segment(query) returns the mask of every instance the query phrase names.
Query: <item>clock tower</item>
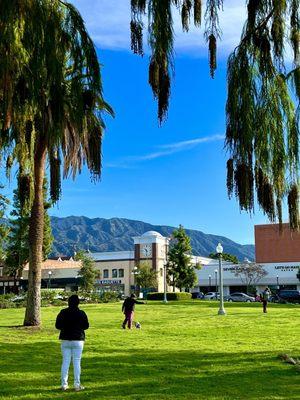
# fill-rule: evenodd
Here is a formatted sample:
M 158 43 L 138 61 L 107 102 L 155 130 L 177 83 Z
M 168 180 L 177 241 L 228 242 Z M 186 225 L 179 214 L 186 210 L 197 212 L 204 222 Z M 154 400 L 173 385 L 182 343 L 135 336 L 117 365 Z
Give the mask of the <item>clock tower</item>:
M 135 264 L 138 264 L 142 262 L 148 262 L 157 273 L 158 281 L 158 291 L 163 291 L 164 273 L 164 266 L 167 260 L 167 256 L 169 243 L 169 239 L 163 236 L 159 233 L 155 231 L 148 231 L 142 235 L 134 237 L 134 247 L 135 245 L 134 256 Z

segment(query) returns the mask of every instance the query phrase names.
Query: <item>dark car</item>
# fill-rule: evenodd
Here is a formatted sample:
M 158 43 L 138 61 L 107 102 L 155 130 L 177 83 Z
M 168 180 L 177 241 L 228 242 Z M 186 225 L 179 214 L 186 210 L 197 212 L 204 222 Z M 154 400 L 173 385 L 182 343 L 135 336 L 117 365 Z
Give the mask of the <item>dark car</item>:
M 230 302 L 255 302 L 255 298 L 244 293 L 235 292 L 237 293 L 233 293 L 228 296 L 225 297 L 225 301 L 226 300 Z
M 195 292 L 193 293 L 192 294 L 192 299 L 203 299 L 204 297 L 204 293 L 200 292 Z
M 277 294 L 279 302 L 287 302 L 296 303 L 300 303 L 300 291 L 298 290 L 293 290 L 281 289 Z

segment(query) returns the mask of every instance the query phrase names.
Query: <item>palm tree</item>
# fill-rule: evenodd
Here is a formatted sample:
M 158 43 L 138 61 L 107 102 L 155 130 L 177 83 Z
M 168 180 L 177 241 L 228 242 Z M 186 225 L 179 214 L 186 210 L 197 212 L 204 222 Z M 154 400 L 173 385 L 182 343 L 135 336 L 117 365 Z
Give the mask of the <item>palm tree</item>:
M 239 200 L 240 208 L 249 212 L 254 212 L 254 193 L 256 193 L 259 206 L 271 221 L 278 220 L 282 225 L 282 201 L 287 198 L 290 225 L 292 229 L 300 229 L 299 208 L 300 195 L 299 190 L 299 128 L 300 106 L 300 0 L 269 1 L 246 0 L 247 17 L 239 44 L 230 56 L 228 62 L 228 95 L 226 108 L 227 124 L 225 146 L 229 154 L 227 183 L 229 198 L 234 193 Z M 131 0 L 131 47 L 134 53 L 143 54 L 143 32 L 148 14 L 147 29 L 150 48 L 149 81 L 158 104 L 158 117 L 161 124 L 168 111 L 170 92 L 170 77 L 174 69 L 173 56 L 174 33 L 173 26 L 174 13 L 180 11 L 183 31 L 188 31 L 191 24 L 199 27 L 201 23 L 202 0 Z M 223 9 L 223 0 L 206 0 L 205 23 L 205 37 L 208 42 L 211 74 L 213 78 L 216 67 L 216 42 L 221 36 L 218 13 Z M 294 55 L 292 64 L 289 55 Z M 226 12 L 226 0 L 224 6 Z
M 21 202 L 30 204 L 29 237 L 29 276 L 28 297 L 24 325 L 39 325 L 41 321 L 40 316 L 40 293 L 41 267 L 43 259 L 44 202 L 43 185 L 47 161 L 50 169 L 50 198 L 55 202 L 59 200 L 61 191 L 61 168 L 65 178 L 70 176 L 75 177 L 81 170 L 83 163 L 87 164 L 94 180 L 99 180 L 101 172 L 101 145 L 104 126 L 101 112 L 106 111 L 112 114 L 112 110 L 103 100 L 100 69 L 94 45 L 87 32 L 79 12 L 69 3 L 58 0 L 24 0 L 18 2 L 6 1 L 0 2 L 0 117 L 1 139 L 0 147 L 2 156 L 7 156 L 7 169 L 11 168 L 13 159 L 19 164 L 19 186 Z

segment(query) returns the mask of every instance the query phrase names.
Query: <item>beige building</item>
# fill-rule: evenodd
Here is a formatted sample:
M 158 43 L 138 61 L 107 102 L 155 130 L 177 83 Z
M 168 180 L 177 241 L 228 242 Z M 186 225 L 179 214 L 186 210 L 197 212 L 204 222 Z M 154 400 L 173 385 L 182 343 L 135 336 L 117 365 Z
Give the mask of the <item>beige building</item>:
M 158 291 L 163 291 L 164 287 L 164 268 L 167 258 L 169 239 L 154 231 L 149 231 L 140 236 L 133 237 L 134 247 L 133 251 L 103 252 L 91 254 L 95 261 L 96 267 L 99 271 L 100 278 L 96 280 L 96 288 L 100 291 L 117 291 L 123 293 L 127 296 L 135 289 L 135 276 L 134 267 L 143 262 L 147 262 L 157 272 L 158 282 Z

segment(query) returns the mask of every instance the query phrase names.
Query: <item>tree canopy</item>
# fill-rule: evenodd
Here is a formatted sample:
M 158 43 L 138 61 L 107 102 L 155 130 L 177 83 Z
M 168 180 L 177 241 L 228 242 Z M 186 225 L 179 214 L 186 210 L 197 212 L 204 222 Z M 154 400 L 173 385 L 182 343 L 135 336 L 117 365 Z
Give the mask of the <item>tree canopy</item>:
M 61 177 L 75 177 L 85 162 L 94 180 L 99 180 L 101 172 L 101 146 L 104 129 L 103 112 L 113 113 L 111 109 L 103 99 L 100 66 L 94 45 L 86 30 L 82 17 L 72 4 L 59 0 L 26 0 L 18 1 L 2 0 L 0 4 L 0 127 L 1 134 L 0 147 L 0 156 L 6 160 L 6 168 L 8 174 L 15 161 L 18 165 L 20 200 L 28 199 L 30 206 L 29 231 L 29 279 L 25 325 L 40 325 L 40 288 L 44 223 L 44 207 L 43 184 L 47 160 L 50 171 L 50 195 L 53 202 L 57 202 L 61 194 Z
M 135 284 L 141 288 L 148 289 L 153 288 L 157 288 L 158 284 L 158 280 L 157 273 L 151 266 L 149 262 L 142 262 L 137 265 L 137 270 L 135 273 Z
M 222 253 L 222 259 L 225 261 L 231 262 L 235 264 L 239 263 L 238 262 L 238 258 L 234 255 L 227 253 Z M 210 253 L 209 256 L 210 258 L 215 259 L 219 259 L 219 254 L 217 253 Z
M 179 288 L 180 291 L 184 288 L 188 289 L 193 287 L 197 281 L 197 276 L 194 268 L 200 269 L 202 267 L 199 265 L 193 266 L 191 259 L 191 251 L 192 249 L 189 236 L 187 235 L 182 225 L 180 225 L 178 229 L 174 230 L 172 234 L 172 239 L 170 247 L 168 254 L 167 269 L 167 275 L 168 283 L 175 287 Z
M 234 194 L 238 199 L 241 210 L 254 212 L 254 200 L 256 195 L 259 206 L 271 221 L 278 220 L 282 225 L 282 204 L 286 198 L 291 229 L 299 229 L 299 135 L 300 95 L 300 0 L 246 0 L 247 16 L 239 44 L 229 57 L 228 64 L 228 95 L 226 108 L 227 120 L 225 147 L 229 154 L 227 165 L 227 183 L 229 198 Z M 134 53 L 143 55 L 143 29 L 148 28 L 148 41 L 151 53 L 149 67 L 149 81 L 158 104 L 158 116 L 160 123 L 166 117 L 171 89 L 170 78 L 174 69 L 174 53 L 173 49 L 175 37 L 173 20 L 176 12 L 180 12 L 183 30 L 187 32 L 192 24 L 199 28 L 202 20 L 203 0 L 131 0 L 131 47 Z M 217 40 L 222 38 L 219 23 L 219 13 L 223 11 L 223 0 L 207 0 L 204 14 L 205 26 L 204 35 L 208 42 L 211 76 L 214 76 L 217 62 L 216 52 Z M 226 1 L 224 1 L 224 12 L 226 12 Z

